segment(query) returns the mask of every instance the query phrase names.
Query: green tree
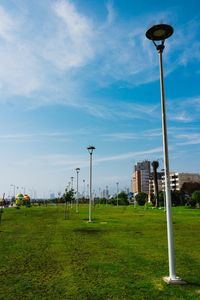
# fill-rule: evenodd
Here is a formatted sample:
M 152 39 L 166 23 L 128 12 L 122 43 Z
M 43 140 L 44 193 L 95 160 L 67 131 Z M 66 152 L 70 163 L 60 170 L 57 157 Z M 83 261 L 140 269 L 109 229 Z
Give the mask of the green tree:
M 191 196 L 192 202 L 193 200 L 196 204 L 200 205 L 200 190 L 196 190 L 198 191 L 194 191 L 192 194 L 192 198 Z
M 64 202 L 66 203 L 70 202 L 70 203 L 74 201 L 75 199 L 74 190 L 69 190 L 69 192 L 66 188 L 65 190 L 65 194 L 64 192 L 62 199 L 63 197 Z
M 143 192 L 139 192 L 135 197 L 136 201 L 137 201 L 138 205 L 142 206 L 146 205 L 145 204 L 148 200 L 148 194 Z
M 164 204 L 165 200 L 165 195 L 163 191 L 160 191 L 158 197 L 159 202 L 160 206 L 164 206 L 165 202 Z
M 184 182 L 181 188 L 181 191 L 185 193 L 185 194 L 192 195 L 193 192 L 199 190 L 200 190 L 200 183 L 198 182 Z
M 117 196 L 111 199 L 110 199 L 109 203 L 113 205 L 117 205 L 117 201 L 118 203 L 118 205 L 129 205 L 128 196 L 126 192 L 123 191 L 119 193 L 118 196 L 118 202 L 117 200 Z

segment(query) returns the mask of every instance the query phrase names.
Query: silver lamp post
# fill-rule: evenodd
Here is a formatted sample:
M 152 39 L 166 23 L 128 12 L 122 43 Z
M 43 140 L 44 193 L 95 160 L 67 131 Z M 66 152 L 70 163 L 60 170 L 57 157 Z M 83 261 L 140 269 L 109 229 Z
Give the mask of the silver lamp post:
M 92 222 L 92 213 L 91 209 L 92 203 L 92 156 L 93 152 L 95 149 L 95 147 L 93 146 L 88 146 L 87 149 L 90 155 L 90 184 L 89 199 L 89 223 Z
M 71 177 L 71 190 L 73 190 L 73 181 L 74 177 Z
M 118 205 L 118 190 L 119 182 L 116 182 L 117 188 L 117 207 Z
M 79 198 L 78 184 L 78 180 L 80 168 L 76 168 L 75 171 L 76 169 L 77 177 L 77 184 L 76 199 L 76 213 L 80 212 L 79 211 L 78 209 L 79 203 L 78 204 Z
M 85 179 L 83 179 L 83 198 L 85 199 L 86 198 L 85 191 Z
M 15 189 L 16 188 L 15 184 L 11 184 L 10 186 L 13 186 L 13 194 L 14 192 L 13 197 L 14 201 L 15 199 L 15 195 L 16 197 L 15 192 L 16 194 Z
M 168 149 L 167 132 L 166 114 L 165 103 L 164 85 L 163 72 L 163 65 L 162 54 L 165 46 L 164 45 L 165 39 L 169 38 L 173 34 L 173 30 L 172 26 L 164 24 L 153 25 L 150 29 L 148 29 L 146 33 L 146 37 L 151 40 L 155 46 L 157 50 L 159 55 L 160 73 L 160 84 L 161 96 L 162 118 L 162 124 L 163 146 L 164 164 L 165 182 L 166 204 L 167 213 L 166 211 L 167 220 L 167 228 L 168 248 L 169 270 L 169 276 L 163 278 L 166 283 L 173 284 L 185 284 L 185 282 L 180 278 L 176 276 L 175 265 L 174 245 L 173 230 L 172 217 L 171 198 L 169 167 Z M 156 41 L 160 41 L 160 44 L 156 44 Z

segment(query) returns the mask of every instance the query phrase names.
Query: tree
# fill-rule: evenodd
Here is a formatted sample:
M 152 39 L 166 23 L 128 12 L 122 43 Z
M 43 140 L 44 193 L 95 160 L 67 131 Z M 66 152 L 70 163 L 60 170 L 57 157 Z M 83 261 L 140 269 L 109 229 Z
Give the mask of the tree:
M 192 198 L 191 196 L 192 201 L 196 202 L 195 203 L 200 205 L 200 190 L 196 190 L 198 191 L 194 191 L 192 194 Z
M 161 191 L 160 190 L 158 197 L 159 202 L 160 206 L 164 206 L 165 204 L 165 192 Z
M 184 182 L 181 188 L 181 191 L 185 193 L 185 194 L 192 195 L 193 192 L 199 190 L 200 190 L 200 183 L 198 182 Z
M 123 191 L 119 193 L 118 196 L 118 201 L 117 200 L 117 196 L 114 198 L 110 199 L 110 201 L 109 202 L 113 205 L 117 205 L 117 201 L 118 203 L 118 205 L 129 205 L 128 197 L 127 193 L 126 193 Z
M 138 205 L 142 206 L 146 205 L 145 204 L 148 200 L 148 194 L 143 192 L 139 192 L 135 197 L 136 201 L 137 201 Z
M 175 190 L 176 191 L 171 191 L 171 198 L 172 204 L 173 206 L 177 206 L 181 205 L 181 193 L 179 191 Z
M 69 192 L 66 188 L 65 190 L 65 194 L 64 192 L 62 199 L 63 197 L 64 202 L 66 203 L 70 202 L 70 203 L 74 201 L 75 200 L 74 191 L 75 190 L 69 190 Z

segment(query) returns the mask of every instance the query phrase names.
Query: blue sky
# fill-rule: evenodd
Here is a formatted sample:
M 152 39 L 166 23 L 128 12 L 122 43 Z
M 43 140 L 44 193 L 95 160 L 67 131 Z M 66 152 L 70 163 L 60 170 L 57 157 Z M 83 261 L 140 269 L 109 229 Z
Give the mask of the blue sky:
M 119 188 L 130 187 L 132 169 L 135 162 L 145 159 L 154 160 L 159 158 L 162 169 L 162 139 L 158 55 L 152 43 L 144 37 L 146 30 L 154 24 L 163 23 L 171 24 L 174 28 L 174 34 L 166 42 L 164 53 L 164 66 L 170 166 L 170 170 L 184 172 L 199 172 L 200 135 L 199 131 L 200 97 L 199 85 L 200 73 L 200 2 L 196 0 L 151 1 L 137 0 L 114 0 L 110 1 L 80 0 L 69 1 L 39 0 L 2 0 L 0 4 L 0 160 L 1 171 L 0 194 L 13 195 L 12 183 L 19 187 L 19 192 L 24 187 L 29 194 L 35 190 L 38 197 L 47 196 L 51 192 L 63 192 L 71 177 L 76 177 L 75 168 L 80 167 L 80 192 L 83 188 L 83 178 L 88 184 L 89 172 L 89 155 L 86 149 L 90 143 L 96 147 L 93 157 L 93 181 L 95 192 L 108 186 L 111 191 L 116 191 L 116 182 L 119 182 Z

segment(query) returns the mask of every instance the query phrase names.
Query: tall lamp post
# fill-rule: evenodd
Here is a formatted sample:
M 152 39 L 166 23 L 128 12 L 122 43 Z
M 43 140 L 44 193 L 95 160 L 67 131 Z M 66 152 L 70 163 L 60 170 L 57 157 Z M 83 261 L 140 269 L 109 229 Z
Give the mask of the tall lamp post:
M 166 204 L 167 214 L 166 212 L 167 220 L 167 228 L 168 248 L 169 270 L 169 276 L 163 278 L 166 283 L 173 284 L 185 284 L 185 282 L 180 278 L 176 276 L 175 265 L 174 245 L 173 230 L 172 218 L 171 199 L 170 181 L 169 172 L 168 144 L 167 137 L 166 111 L 165 106 L 164 82 L 163 75 L 163 65 L 162 54 L 165 46 L 164 45 L 165 40 L 173 34 L 173 30 L 172 26 L 164 24 L 153 25 L 150 29 L 148 29 L 146 33 L 146 37 L 151 40 L 155 46 L 157 50 L 159 55 L 160 73 L 160 84 L 161 96 L 162 118 L 162 124 L 163 146 L 164 163 L 165 181 Z M 160 44 L 155 43 L 160 41 Z
M 88 146 L 87 149 L 90 155 L 90 184 L 89 199 L 89 223 L 92 222 L 92 213 L 91 209 L 92 203 L 92 156 L 93 152 L 95 149 L 95 147 L 93 146 Z
M 76 199 L 76 213 L 80 212 L 78 210 L 79 202 L 78 204 L 79 198 L 78 184 L 78 180 L 80 168 L 76 168 L 75 171 L 76 169 L 77 177 L 77 184 Z

